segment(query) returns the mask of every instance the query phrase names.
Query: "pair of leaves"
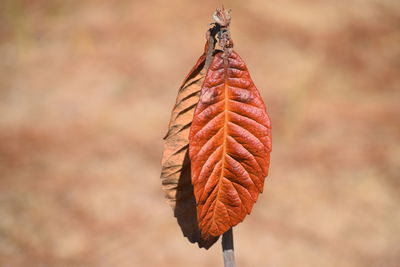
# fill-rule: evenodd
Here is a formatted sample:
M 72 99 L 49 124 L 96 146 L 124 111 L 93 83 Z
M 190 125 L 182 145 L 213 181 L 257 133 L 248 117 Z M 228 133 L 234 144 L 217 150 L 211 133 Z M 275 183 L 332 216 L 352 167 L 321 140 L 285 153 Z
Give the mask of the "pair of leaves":
M 185 236 L 192 242 L 198 242 L 199 246 L 208 248 L 225 232 L 242 221 L 246 215 L 250 213 L 259 193 L 263 190 L 264 180 L 268 173 L 269 159 L 271 148 L 271 126 L 263 101 L 251 78 L 246 65 L 236 52 L 231 49 L 228 53 L 211 48 L 207 41 L 205 51 L 184 81 L 179 91 L 175 106 L 172 112 L 168 133 L 165 139 L 161 178 L 166 197 L 172 207 Z M 207 55 L 212 57 L 210 65 L 206 64 Z

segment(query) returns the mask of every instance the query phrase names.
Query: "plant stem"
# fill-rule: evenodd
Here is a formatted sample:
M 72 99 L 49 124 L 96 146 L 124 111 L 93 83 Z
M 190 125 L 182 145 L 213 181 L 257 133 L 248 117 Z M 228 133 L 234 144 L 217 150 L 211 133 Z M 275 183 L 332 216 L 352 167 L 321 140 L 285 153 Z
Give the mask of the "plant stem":
M 222 239 L 222 245 L 224 261 L 224 267 L 235 267 L 234 248 L 233 236 L 233 232 L 232 228 L 223 234 Z

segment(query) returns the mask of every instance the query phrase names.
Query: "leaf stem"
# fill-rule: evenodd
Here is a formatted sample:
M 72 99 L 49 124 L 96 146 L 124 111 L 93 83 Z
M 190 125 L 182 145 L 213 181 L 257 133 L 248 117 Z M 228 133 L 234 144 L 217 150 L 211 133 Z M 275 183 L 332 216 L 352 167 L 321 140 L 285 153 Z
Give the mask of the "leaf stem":
M 223 234 L 222 239 L 222 244 L 224 263 L 224 267 L 235 267 L 234 248 L 233 235 L 233 231 L 231 227 L 228 231 Z

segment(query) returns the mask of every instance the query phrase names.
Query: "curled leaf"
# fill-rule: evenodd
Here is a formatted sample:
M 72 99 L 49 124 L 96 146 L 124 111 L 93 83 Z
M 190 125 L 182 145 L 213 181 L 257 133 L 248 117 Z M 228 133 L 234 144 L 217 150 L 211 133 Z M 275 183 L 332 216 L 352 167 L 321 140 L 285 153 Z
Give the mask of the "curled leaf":
M 167 201 L 172 208 L 184 235 L 192 242 L 198 242 L 199 246 L 208 248 L 215 243 L 218 238 L 203 238 L 200 233 L 198 226 L 196 211 L 196 204 L 193 191 L 193 186 L 191 182 L 191 167 L 188 155 L 188 147 L 189 143 L 188 136 L 194 113 L 195 108 L 199 100 L 201 87 L 204 80 L 205 72 L 205 64 L 209 45 L 207 41 L 204 52 L 187 76 L 179 90 L 175 105 L 172 112 L 167 135 L 165 137 L 164 151 L 162 159 L 162 174 L 161 172 L 162 185 Z
M 262 99 L 250 76 L 246 65 L 236 52 L 230 51 L 229 53 L 219 52 L 215 55 L 205 78 L 190 130 L 189 141 L 189 151 L 192 167 L 192 180 L 197 206 L 197 216 L 202 237 L 219 236 L 242 221 L 246 215 L 250 213 L 259 195 L 263 190 L 264 180 L 268 173 L 271 147 L 271 125 Z

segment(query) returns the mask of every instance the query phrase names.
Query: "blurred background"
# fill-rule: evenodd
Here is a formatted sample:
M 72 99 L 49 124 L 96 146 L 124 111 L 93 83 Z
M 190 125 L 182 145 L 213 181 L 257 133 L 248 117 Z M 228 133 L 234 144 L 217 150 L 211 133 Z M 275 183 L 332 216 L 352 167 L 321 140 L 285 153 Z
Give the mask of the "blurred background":
M 264 191 L 250 216 L 234 230 L 237 266 L 267 266 L 281 267 L 320 266 L 329 267 L 400 266 L 400 0 L 384 0 L 209 1 L 163 0 L 141 1 L 77 0 L 0 0 L 0 266 L 223 266 L 220 242 L 206 252 L 184 238 L 169 207 L 164 201 L 159 178 L 163 141 L 179 85 L 201 54 L 212 12 L 223 4 L 233 10 L 231 30 L 236 50 L 247 63 L 253 78 L 265 101 L 273 123 L 273 149 L 270 172 Z

